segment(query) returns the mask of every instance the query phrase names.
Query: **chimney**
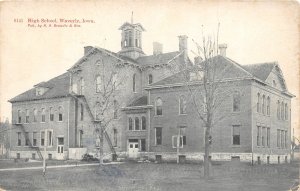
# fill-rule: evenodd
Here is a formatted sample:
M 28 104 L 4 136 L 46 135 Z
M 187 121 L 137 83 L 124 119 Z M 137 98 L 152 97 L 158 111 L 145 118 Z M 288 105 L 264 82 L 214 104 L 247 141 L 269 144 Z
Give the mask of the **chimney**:
M 178 35 L 179 41 L 179 51 L 182 52 L 183 50 L 183 55 L 182 53 L 184 60 L 185 64 L 187 61 L 188 56 L 187 51 L 188 47 L 187 49 L 187 38 L 189 38 L 185 35 L 180 35 L 179 37 Z
M 224 57 L 226 57 L 226 52 L 227 44 L 220 44 L 219 47 L 220 55 Z
M 161 43 L 157 42 L 153 42 L 153 55 L 157 55 L 162 54 L 163 50 L 163 45 Z
M 90 46 L 85 46 L 84 49 L 84 55 L 85 55 L 94 47 Z

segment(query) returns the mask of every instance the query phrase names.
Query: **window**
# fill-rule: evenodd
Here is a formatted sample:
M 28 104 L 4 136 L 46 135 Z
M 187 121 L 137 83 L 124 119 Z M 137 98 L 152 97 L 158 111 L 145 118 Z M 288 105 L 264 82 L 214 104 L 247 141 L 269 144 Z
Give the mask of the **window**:
M 114 110 L 113 115 L 114 115 L 114 119 L 117 119 L 118 117 L 118 103 L 115 99 L 113 103 Z
M 277 104 L 277 118 L 280 119 L 280 101 L 278 99 Z
M 53 144 L 52 137 L 52 134 L 53 136 L 52 131 L 47 131 L 47 143 L 48 141 L 47 145 L 50 146 L 54 145 Z
M 101 91 L 101 85 L 102 83 L 101 76 L 97 76 L 96 79 L 96 93 L 102 92 Z
M 144 116 L 142 116 L 142 130 L 146 130 L 146 117 Z
M 18 138 L 17 142 L 17 146 L 21 146 L 21 132 L 17 132 L 17 138 Z
M 156 127 L 155 130 L 155 144 L 157 145 L 161 145 L 162 143 L 162 127 Z
M 155 109 L 156 115 L 162 115 L 162 103 L 163 105 L 161 98 L 157 98 L 155 104 Z
M 179 114 L 186 114 L 186 100 L 184 96 L 180 96 L 179 101 Z
M 84 108 L 83 104 L 80 104 L 80 120 L 83 121 L 84 119 Z
M 284 148 L 284 132 L 285 131 L 281 130 L 281 148 Z
M 203 99 L 203 112 L 206 113 L 207 113 L 207 107 L 208 109 L 207 105 L 206 96 L 204 96 Z
M 37 109 L 34 109 L 33 112 L 33 122 L 37 122 Z
M 129 117 L 128 122 L 128 128 L 129 130 L 133 130 L 133 121 L 131 117 Z
M 278 128 L 277 130 L 277 147 L 280 147 L 280 132 L 281 132 Z
M 260 93 L 258 93 L 257 96 L 257 112 L 260 112 Z
M 270 97 L 268 95 L 267 100 L 267 112 L 266 110 L 268 116 L 269 114 L 270 116 Z
M 80 130 L 79 133 L 79 147 L 83 147 L 83 130 Z
M 235 145 L 240 145 L 240 125 L 233 125 L 232 134 L 233 138 L 232 136 L 232 144 Z
M 113 139 L 114 143 L 113 141 L 113 146 L 116 147 L 117 145 L 117 138 L 118 134 L 117 129 L 113 129 Z
M 45 131 L 41 131 L 41 144 L 40 142 L 41 146 L 45 146 Z
M 129 39 L 129 45 L 131 48 L 132 44 L 132 31 L 129 31 L 129 37 L 128 35 Z
M 63 121 L 63 114 L 62 107 L 59 107 L 58 110 L 58 121 Z
M 262 113 L 265 114 L 265 109 L 266 105 L 265 100 L 266 102 L 265 97 L 265 95 L 263 95 L 262 100 Z
M 284 111 L 285 115 L 285 120 L 288 120 L 288 106 L 286 102 L 285 107 L 285 113 Z
M 277 81 L 273 80 L 273 87 L 276 87 L 277 85 L 276 86 L 276 82 Z
M 100 115 L 101 115 L 100 111 L 101 107 L 100 109 L 100 103 L 98 102 L 96 102 L 95 107 L 95 120 L 100 120 Z
M 32 146 L 37 146 L 37 132 L 33 132 L 32 140 L 33 142 L 32 141 Z
M 19 109 L 18 112 L 18 123 L 22 123 L 21 111 Z
M 173 148 L 177 148 L 178 145 L 180 147 L 178 148 L 183 148 L 183 143 L 182 145 L 183 141 L 182 142 L 183 137 L 181 135 L 178 140 L 178 135 L 174 135 L 176 136 L 172 136 L 172 146 Z M 179 144 L 178 142 L 179 140 Z
M 77 84 L 78 83 L 73 83 L 72 86 L 72 91 L 77 94 L 78 93 Z
M 30 142 L 29 137 L 29 132 L 25 132 L 25 146 L 29 146 L 30 144 L 30 143 L 29 140 Z
M 240 110 L 240 101 L 241 97 L 240 99 L 240 93 L 236 91 L 235 91 L 233 95 L 233 111 L 235 112 L 239 112 Z
M 262 134 L 261 132 L 262 136 L 262 146 L 265 146 L 265 136 L 266 128 L 264 127 L 262 127 Z
M 148 84 L 152 84 L 153 82 L 153 78 L 152 74 L 149 74 L 148 77 Z
M 138 117 L 135 117 L 135 130 L 140 130 L 140 121 Z
M 284 117 L 284 104 L 285 103 L 281 102 L 281 118 L 283 121 Z
M 26 111 L 25 123 L 29 123 L 29 110 L 27 108 Z
M 146 140 L 144 139 L 139 140 L 141 141 L 141 151 L 144 151 L 142 152 L 146 151 Z
M 54 121 L 54 112 L 52 107 L 51 106 L 49 110 L 50 116 L 49 117 L 50 121 Z
M 270 128 L 267 128 L 267 147 L 270 147 Z
M 45 122 L 45 110 L 46 109 L 42 108 L 42 112 L 40 113 L 42 113 L 41 118 L 41 122 Z
M 260 141 L 261 133 L 260 135 L 261 131 L 261 127 L 259 126 L 257 126 L 257 146 L 260 146 Z
M 287 141 L 287 131 L 285 131 L 284 141 L 285 143 L 284 147 L 287 148 L 287 144 L 288 146 Z
M 136 92 L 136 74 L 134 74 L 132 78 L 132 84 L 133 92 Z
M 84 94 L 84 89 L 85 83 L 83 78 L 82 77 L 79 81 L 80 89 L 79 90 L 79 94 L 82 95 Z

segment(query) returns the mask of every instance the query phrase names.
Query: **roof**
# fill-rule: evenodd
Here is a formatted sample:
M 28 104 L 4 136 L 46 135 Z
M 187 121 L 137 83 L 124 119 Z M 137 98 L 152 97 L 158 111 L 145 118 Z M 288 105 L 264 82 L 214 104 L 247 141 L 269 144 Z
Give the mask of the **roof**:
M 248 71 L 254 76 L 263 81 L 265 81 L 269 75 L 276 64 L 276 62 L 272 62 L 270 63 L 263 63 L 257 64 L 245 65 L 241 66 L 246 69 Z
M 13 103 L 14 102 L 30 101 L 37 100 L 54 98 L 65 97 L 69 96 L 69 86 L 70 84 L 68 72 L 63 74 L 58 76 L 46 82 L 44 82 L 43 81 L 42 86 L 38 86 L 38 84 L 34 87 L 48 87 L 49 89 L 43 95 L 37 96 L 36 94 L 36 90 L 37 89 L 33 88 L 9 100 L 9 102 Z
M 142 106 L 146 106 L 148 101 L 147 96 L 142 96 L 138 98 L 131 102 L 127 107 Z
M 179 50 L 174 52 L 164 53 L 156 55 L 144 56 L 140 57 L 136 59 L 136 62 L 142 66 L 158 65 L 165 64 L 166 64 L 180 54 Z
M 217 80 L 230 79 L 234 79 L 247 78 L 252 77 L 252 75 L 238 64 L 231 60 L 227 58 L 220 55 L 210 58 L 209 62 L 216 64 L 216 69 L 215 71 Z M 174 84 L 186 82 L 190 75 L 190 73 L 194 72 L 196 67 L 197 68 L 199 69 L 201 68 L 197 66 L 194 66 L 195 68 L 191 67 L 193 68 L 186 69 L 173 75 L 168 77 L 149 86 L 149 87 L 153 86 L 157 86 Z M 209 61 L 205 61 L 201 63 L 203 64 Z M 212 64 L 209 65 L 212 66 Z
M 124 27 L 129 26 L 135 28 L 135 27 L 139 27 L 143 30 L 141 31 L 145 31 L 145 28 L 139 23 L 134 24 L 127 22 L 125 22 L 120 28 L 119 26 L 119 30 L 123 30 Z

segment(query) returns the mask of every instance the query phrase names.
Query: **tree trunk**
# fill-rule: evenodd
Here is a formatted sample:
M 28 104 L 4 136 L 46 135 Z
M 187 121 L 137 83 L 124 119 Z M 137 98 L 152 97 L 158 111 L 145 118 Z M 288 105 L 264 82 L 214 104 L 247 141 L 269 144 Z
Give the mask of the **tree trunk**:
M 100 124 L 100 133 L 99 137 L 100 139 L 99 154 L 99 164 L 102 165 L 103 163 L 104 151 L 103 153 L 104 149 L 104 136 L 103 129 Z
M 204 176 L 205 178 L 209 178 L 209 172 L 210 168 L 209 170 L 210 165 L 209 154 L 209 129 L 211 128 L 207 127 L 205 131 L 205 147 L 204 162 Z

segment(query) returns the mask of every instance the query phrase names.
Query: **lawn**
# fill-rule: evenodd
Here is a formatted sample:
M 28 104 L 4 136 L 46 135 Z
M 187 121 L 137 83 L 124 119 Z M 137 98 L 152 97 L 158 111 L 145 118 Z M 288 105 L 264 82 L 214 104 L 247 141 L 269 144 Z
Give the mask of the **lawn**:
M 129 162 L 117 165 L 93 166 L 48 169 L 45 178 L 42 174 L 41 170 L 32 170 L 8 171 L 0 172 L 0 187 L 7 190 L 101 190 L 109 191 L 112 190 L 135 190 L 172 191 L 181 190 L 214 191 L 218 190 L 239 191 L 252 191 L 256 190 L 265 191 L 263 190 L 281 191 L 288 190 L 299 176 L 299 166 L 295 164 L 279 165 L 270 165 L 252 166 L 244 164 L 238 165 L 227 164 L 217 165 L 213 165 L 212 176 L 209 180 L 204 180 L 203 175 L 203 166 L 196 164 L 180 164 L 164 163 L 160 164 L 150 163 L 137 163 Z

